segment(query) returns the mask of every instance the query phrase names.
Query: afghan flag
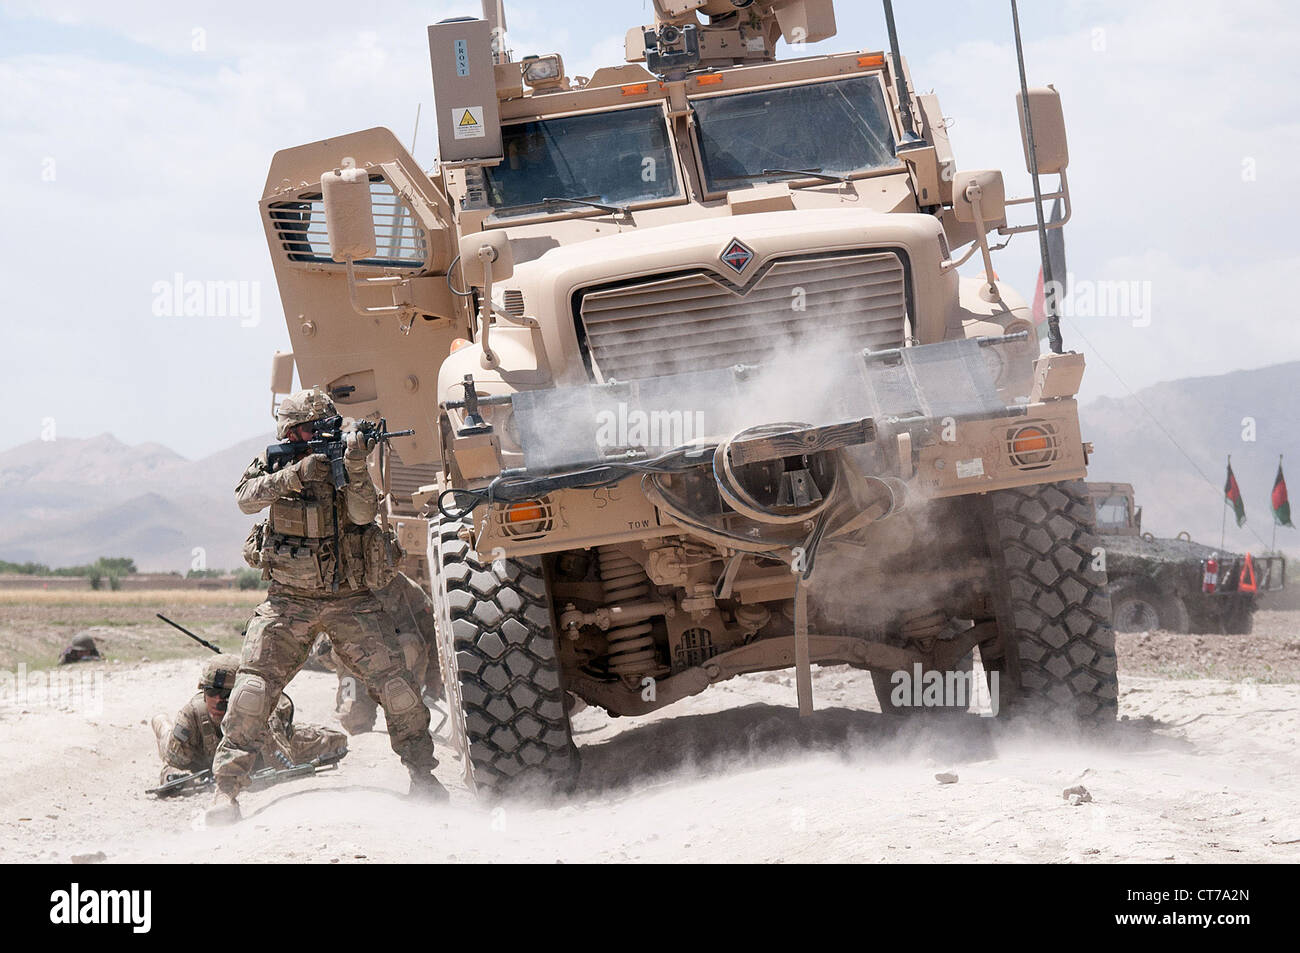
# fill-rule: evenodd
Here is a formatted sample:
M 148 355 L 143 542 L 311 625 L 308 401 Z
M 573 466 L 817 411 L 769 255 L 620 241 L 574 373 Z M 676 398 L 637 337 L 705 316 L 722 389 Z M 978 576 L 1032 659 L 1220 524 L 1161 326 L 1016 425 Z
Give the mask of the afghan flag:
M 1291 519 L 1287 489 L 1282 469 L 1281 460 L 1272 490 L 1271 498 L 1274 522 L 1278 525 L 1294 528 Z
M 1229 461 L 1227 473 L 1227 478 L 1224 490 L 1226 499 L 1232 506 L 1236 522 L 1239 527 L 1244 525 L 1246 519 L 1244 503 Z

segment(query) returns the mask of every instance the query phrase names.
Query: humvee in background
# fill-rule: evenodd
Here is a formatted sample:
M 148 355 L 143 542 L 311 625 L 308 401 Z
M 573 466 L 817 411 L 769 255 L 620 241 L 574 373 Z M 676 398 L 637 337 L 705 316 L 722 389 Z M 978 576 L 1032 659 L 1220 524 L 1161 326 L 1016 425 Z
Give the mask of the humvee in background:
M 1284 588 L 1285 560 L 1280 556 L 1258 557 L 1221 551 L 1192 541 L 1185 531 L 1174 538 L 1158 538 L 1141 529 L 1142 509 L 1136 505 L 1132 484 L 1093 482 L 1087 484 L 1096 512 L 1096 530 L 1105 551 L 1114 629 L 1127 632 L 1160 629 L 1175 632 L 1249 634 L 1259 594 Z

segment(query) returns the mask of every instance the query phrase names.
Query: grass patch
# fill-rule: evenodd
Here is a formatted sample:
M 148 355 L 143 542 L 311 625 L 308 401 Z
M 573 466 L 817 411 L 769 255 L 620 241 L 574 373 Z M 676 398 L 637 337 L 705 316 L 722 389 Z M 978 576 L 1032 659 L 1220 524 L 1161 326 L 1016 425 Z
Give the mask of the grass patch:
M 104 659 L 135 663 L 146 657 L 156 661 L 178 658 L 203 659 L 209 651 L 153 616 L 159 611 L 227 652 L 239 653 L 243 630 L 264 593 L 231 591 L 206 592 L 159 590 L 135 592 L 67 592 L 10 590 L 0 593 L 0 669 L 12 670 L 22 662 L 32 669 L 52 667 L 73 638 L 83 633 L 92 637 Z
M 265 592 L 257 589 L 199 590 L 169 589 L 128 591 L 90 590 L 0 589 L 0 605 L 51 606 L 148 606 L 162 608 L 169 606 L 236 606 L 252 608 L 265 599 Z
M 49 625 L 62 626 L 71 626 L 79 628 L 84 628 L 94 626 L 136 626 L 144 623 L 137 620 L 127 620 L 107 618 L 97 619 L 71 619 L 50 621 Z

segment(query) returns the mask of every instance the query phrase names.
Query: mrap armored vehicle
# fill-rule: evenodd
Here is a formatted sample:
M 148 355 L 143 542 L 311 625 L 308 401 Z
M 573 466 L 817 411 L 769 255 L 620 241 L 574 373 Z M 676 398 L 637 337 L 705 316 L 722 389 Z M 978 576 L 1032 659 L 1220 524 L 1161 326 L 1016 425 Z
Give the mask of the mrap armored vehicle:
M 1249 634 L 1259 594 L 1283 590 L 1285 583 L 1285 558 L 1277 555 L 1258 556 L 1228 552 L 1195 542 L 1185 531 L 1174 538 L 1163 538 L 1142 530 L 1142 507 L 1137 507 L 1133 485 L 1126 483 L 1088 482 L 1096 516 L 1096 531 L 1106 552 L 1106 566 L 1115 630 L 1124 632 L 1160 630 L 1183 633 Z
M 560 54 L 514 56 L 499 5 L 427 28 L 440 155 L 426 172 L 388 129 L 374 128 L 284 150 L 274 156 L 260 206 L 294 351 L 276 358 L 272 392 L 288 391 L 295 364 L 302 384 L 326 387 L 343 413 L 417 431 L 374 463 L 392 525 L 433 590 L 453 737 L 474 790 L 571 786 L 579 764 L 569 716 L 584 703 L 617 716 L 645 715 L 741 674 L 792 668 L 799 712 L 813 712 L 812 665 L 869 670 L 882 709 L 913 711 L 890 692 L 905 678 L 968 672 L 976 650 L 1001 712 L 1078 723 L 1115 719 L 1116 673 L 1108 596 L 1096 548 L 1076 399 L 1084 359 L 1064 349 L 1051 316 L 1051 350 L 1042 353 L 1030 308 L 991 265 L 999 239 L 1068 222 L 1067 143 L 1058 91 L 1022 84 L 1014 99 L 1034 198 L 1008 198 L 999 170 L 962 170 L 953 154 L 938 97 L 916 92 L 885 0 L 887 42 L 837 54 L 799 55 L 837 32 L 831 0 L 653 0 L 653 21 L 628 31 L 625 62 L 571 77 Z M 1063 201 L 1067 215 L 1044 227 L 1042 200 Z

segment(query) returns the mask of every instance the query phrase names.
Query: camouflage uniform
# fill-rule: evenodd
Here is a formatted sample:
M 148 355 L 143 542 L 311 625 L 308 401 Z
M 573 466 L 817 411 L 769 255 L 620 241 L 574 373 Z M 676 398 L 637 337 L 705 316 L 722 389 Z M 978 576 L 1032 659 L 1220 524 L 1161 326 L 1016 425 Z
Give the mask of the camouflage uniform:
M 200 689 L 178 713 L 174 722 L 169 722 L 161 715 L 154 717 L 153 724 L 159 756 L 164 761 L 161 782 L 177 772 L 196 772 L 210 769 L 222 736 L 221 727 L 209 714 L 204 689 L 232 689 L 240 659 L 236 656 L 223 654 L 208 662 L 198 685 Z M 258 752 L 258 766 L 278 768 L 307 763 L 319 758 L 339 758 L 347 753 L 347 739 L 342 733 L 313 725 L 295 725 L 293 703 L 283 695 L 270 718 L 264 747 Z
M 433 605 L 427 594 L 417 583 L 404 573 L 394 572 L 390 581 L 374 592 L 388 614 L 397 623 L 397 637 L 403 653 L 406 667 L 427 695 L 434 698 L 441 697 L 442 690 L 435 638 Z M 327 663 L 338 673 L 339 683 L 336 698 L 336 711 L 343 727 L 350 735 L 370 731 L 375 723 L 378 707 L 376 702 L 362 687 L 364 681 L 333 657 Z
M 267 745 L 258 752 L 257 768 L 272 767 L 279 768 L 308 763 L 318 758 L 328 759 L 347 751 L 346 736 L 339 732 L 313 725 L 294 725 L 293 720 L 293 704 L 282 695 L 269 721 Z M 214 723 L 207 712 L 204 696 L 200 691 L 179 712 L 169 731 L 160 733 L 158 740 L 159 755 L 165 763 L 162 781 L 178 771 L 192 772 L 210 769 L 221 739 L 220 726 Z
M 413 790 L 442 791 L 431 773 L 437 763 L 428 729 L 430 717 L 391 630 L 392 624 L 370 588 L 374 581 L 374 546 L 382 546 L 382 535 L 374 522 L 379 497 L 365 467 L 365 445 L 349 434 L 346 487 L 335 492 L 326 458 L 316 453 L 271 473 L 264 453 L 252 462 L 235 489 L 241 511 L 252 514 L 271 506 L 270 521 L 262 528 L 259 563 L 270 578 L 267 598 L 256 610 L 246 633 L 239 670 L 223 724 L 224 734 L 213 765 L 218 791 L 213 810 L 220 818 L 247 783 L 268 730 L 267 721 L 284 687 L 303 666 L 319 633 L 327 632 L 337 657 L 364 677 L 368 689 L 384 707 L 392 747 L 410 771 Z M 281 402 L 277 432 L 284 439 L 292 426 L 333 416 L 333 403 L 322 392 L 314 390 L 297 393 Z

